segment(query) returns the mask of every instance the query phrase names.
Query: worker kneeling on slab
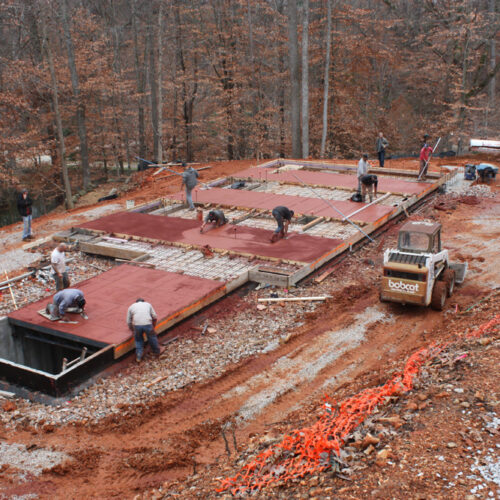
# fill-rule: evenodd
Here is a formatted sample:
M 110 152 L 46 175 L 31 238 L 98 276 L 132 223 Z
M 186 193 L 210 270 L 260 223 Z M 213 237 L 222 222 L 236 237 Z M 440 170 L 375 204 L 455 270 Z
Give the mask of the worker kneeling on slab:
M 200 229 L 200 233 L 204 231 L 205 226 L 210 223 L 215 225 L 215 227 L 220 227 L 228 222 L 222 210 L 215 209 L 217 210 L 210 210 L 207 215 Z
M 144 349 L 144 334 L 146 335 L 154 354 L 159 357 L 165 351 L 165 347 L 160 347 L 157 336 L 154 330 L 157 322 L 157 315 L 154 309 L 150 303 L 146 302 L 142 298 L 138 298 L 135 303 L 130 306 L 127 313 L 127 323 L 130 329 L 134 334 L 136 349 L 136 361 L 139 362 L 142 360 Z
M 56 293 L 53 298 L 53 302 L 48 304 L 46 307 L 46 313 L 49 314 L 52 321 L 58 320 L 69 321 L 69 317 L 65 313 L 70 312 L 81 314 L 84 319 L 88 319 L 84 310 L 86 302 L 82 291 L 78 289 L 67 288 Z
M 278 225 L 277 229 L 275 230 L 271 240 L 272 243 L 276 242 L 280 237 L 285 238 L 287 234 L 289 224 L 291 220 L 294 215 L 294 211 L 289 209 L 284 206 L 277 206 L 272 210 L 272 214 L 276 221 Z

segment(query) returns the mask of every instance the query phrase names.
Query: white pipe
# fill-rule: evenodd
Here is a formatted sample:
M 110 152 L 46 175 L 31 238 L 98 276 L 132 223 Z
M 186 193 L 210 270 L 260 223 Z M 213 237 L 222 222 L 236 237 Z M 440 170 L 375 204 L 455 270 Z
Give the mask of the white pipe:
M 352 217 L 352 216 L 357 214 L 367 208 L 385 199 L 391 195 L 393 193 L 386 193 L 386 194 L 379 198 L 375 200 L 353 212 L 347 216 L 346 215 L 342 221 L 348 220 L 347 219 Z

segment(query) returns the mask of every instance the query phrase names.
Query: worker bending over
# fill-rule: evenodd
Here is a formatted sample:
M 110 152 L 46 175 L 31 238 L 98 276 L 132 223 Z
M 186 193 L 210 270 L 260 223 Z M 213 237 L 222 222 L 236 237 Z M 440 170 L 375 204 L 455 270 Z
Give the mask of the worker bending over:
M 82 290 L 71 288 L 66 288 L 56 293 L 53 298 L 53 302 L 48 304 L 46 307 L 46 313 L 50 315 L 50 320 L 60 320 L 69 321 L 69 318 L 65 315 L 69 308 L 74 308 L 71 312 L 80 313 L 84 319 L 88 319 L 84 311 L 86 302 Z
M 377 195 L 378 179 L 376 175 L 372 174 L 366 174 L 361 177 L 361 191 L 362 201 L 365 202 L 367 192 L 369 195 L 370 202 L 372 202 Z
M 155 355 L 159 356 L 165 351 L 165 347 L 160 347 L 157 336 L 155 332 L 155 328 L 157 321 L 157 315 L 151 304 L 146 302 L 142 298 L 138 298 L 135 303 L 130 306 L 127 313 L 127 323 L 129 328 L 134 334 L 136 349 L 136 361 L 139 362 L 142 360 L 144 348 L 144 340 L 143 335 L 145 334 Z
M 368 160 L 368 154 L 364 153 L 358 163 L 357 173 L 358 181 L 358 191 L 361 192 L 362 200 L 364 203 L 367 192 L 369 191 L 370 201 L 373 201 L 373 197 L 376 197 L 377 193 L 378 179 L 376 175 L 372 174 L 368 174 L 368 168 L 371 168 L 372 166 Z
M 210 223 L 215 225 L 215 227 L 220 227 L 228 222 L 222 210 L 216 209 L 214 210 L 210 210 L 207 215 L 200 229 L 200 233 L 202 232 L 207 224 Z
M 284 206 L 277 206 L 272 210 L 272 214 L 276 221 L 278 225 L 277 229 L 275 230 L 271 240 L 272 243 L 276 242 L 280 237 L 285 238 L 287 234 L 289 224 L 291 220 L 294 215 L 294 211 L 289 209 Z

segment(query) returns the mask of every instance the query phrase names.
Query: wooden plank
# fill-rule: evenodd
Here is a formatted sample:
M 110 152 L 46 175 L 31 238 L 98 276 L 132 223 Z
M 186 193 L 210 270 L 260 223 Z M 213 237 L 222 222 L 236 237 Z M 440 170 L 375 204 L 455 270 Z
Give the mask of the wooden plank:
M 259 270 L 250 270 L 248 274 L 250 281 L 254 281 L 260 283 L 278 286 L 285 288 L 287 288 L 290 286 L 289 277 L 290 276 L 281 274 L 263 272 Z
M 144 252 L 140 251 L 132 250 L 124 248 L 119 248 L 110 246 L 102 245 L 86 242 L 80 242 L 80 250 L 86 253 L 105 256 L 119 259 L 128 260 L 133 260 L 148 254 Z
M 306 224 L 302 227 L 302 232 L 304 232 L 308 230 L 310 228 L 316 225 L 325 220 L 325 217 L 319 217 Z
M 317 296 L 311 297 L 313 296 L 309 297 L 294 297 L 272 298 L 260 298 L 259 297 L 258 302 L 287 302 L 308 301 L 322 301 L 332 297 L 330 296 Z

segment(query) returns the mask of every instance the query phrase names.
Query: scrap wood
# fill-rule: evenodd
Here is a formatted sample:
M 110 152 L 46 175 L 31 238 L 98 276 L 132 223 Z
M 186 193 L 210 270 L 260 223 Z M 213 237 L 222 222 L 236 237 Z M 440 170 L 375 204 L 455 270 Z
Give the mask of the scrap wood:
M 14 294 L 13 295 L 12 285 L 9 279 L 9 277 L 7 272 L 4 268 L 4 273 L 7 281 L 9 290 L 16 310 L 18 309 L 17 302 L 16 302 Z
M 317 217 L 317 218 L 304 225 L 302 228 L 302 232 L 304 232 L 311 228 L 312 227 L 324 221 L 325 219 L 325 217 Z
M 334 272 L 335 268 L 336 267 L 333 267 L 329 269 L 316 278 L 314 280 L 315 283 L 320 283 Z
M 259 297 L 258 302 L 278 302 L 285 301 L 283 302 L 304 301 L 320 301 L 325 300 L 329 298 L 331 298 L 331 296 L 314 296 L 312 297 L 294 297 L 272 298 L 260 298 Z

